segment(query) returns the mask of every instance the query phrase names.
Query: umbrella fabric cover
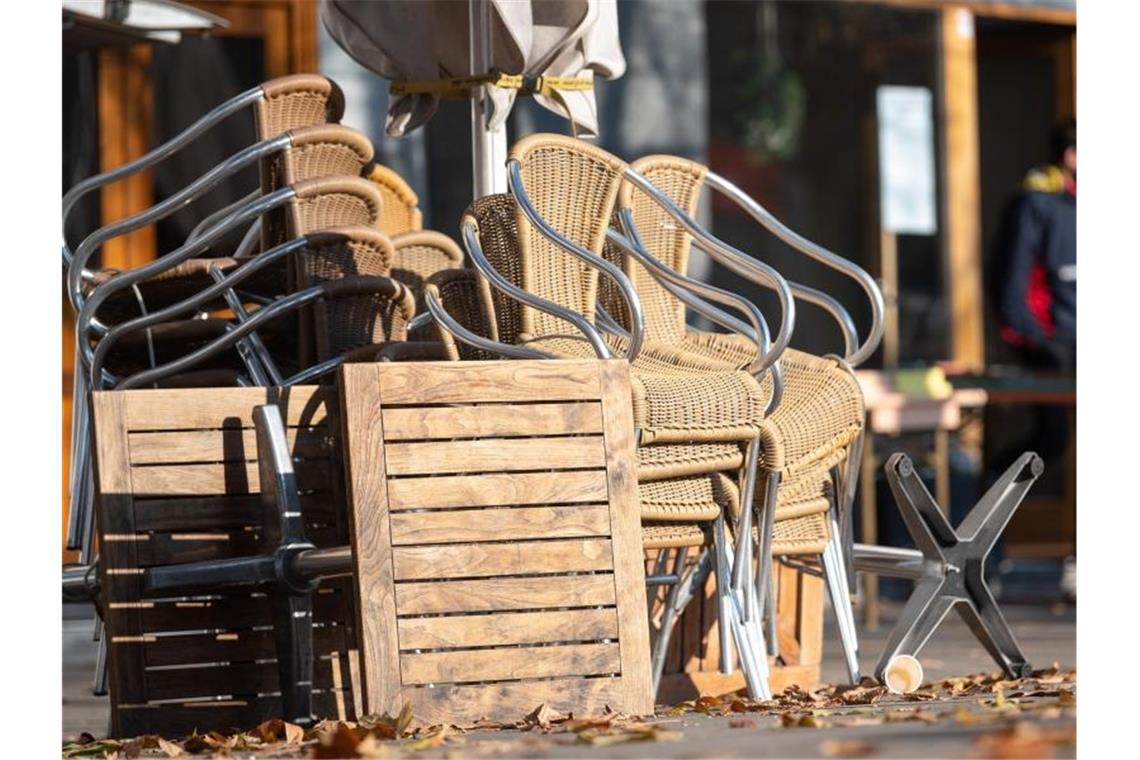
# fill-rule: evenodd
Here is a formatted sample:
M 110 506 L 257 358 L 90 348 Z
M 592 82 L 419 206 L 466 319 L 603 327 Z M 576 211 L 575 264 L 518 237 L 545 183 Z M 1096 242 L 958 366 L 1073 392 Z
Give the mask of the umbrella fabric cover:
M 423 81 L 483 74 L 470 71 L 470 45 L 469 2 L 456 0 L 321 0 L 320 13 L 325 27 L 336 42 L 360 64 L 383 77 L 394 81 Z M 626 71 L 619 41 L 616 0 L 488 0 L 491 7 L 493 69 L 505 73 L 533 77 L 541 75 L 618 78 Z M 403 136 L 431 118 L 438 106 L 438 95 L 417 93 L 395 96 L 390 101 L 385 130 L 391 136 Z M 559 92 L 564 104 L 538 93 L 534 97 L 543 107 L 566 116 L 567 109 L 581 135 L 594 135 L 597 131 L 596 103 L 592 90 Z M 490 86 L 491 102 L 489 128 L 498 128 L 506 120 L 518 91 Z

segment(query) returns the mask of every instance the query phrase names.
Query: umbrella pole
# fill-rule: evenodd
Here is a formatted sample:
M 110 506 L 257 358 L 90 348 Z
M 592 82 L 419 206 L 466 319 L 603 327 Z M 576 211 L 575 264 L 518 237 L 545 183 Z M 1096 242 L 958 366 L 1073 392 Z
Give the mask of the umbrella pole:
M 506 193 L 506 175 L 507 141 L 505 123 L 497 129 L 491 129 L 488 125 L 490 107 L 489 86 L 484 86 L 472 100 L 471 108 L 473 172 L 473 191 L 476 198 L 495 193 Z M 491 36 L 491 0 L 469 0 L 469 43 L 471 75 L 475 76 L 487 73 L 491 70 L 493 51 Z

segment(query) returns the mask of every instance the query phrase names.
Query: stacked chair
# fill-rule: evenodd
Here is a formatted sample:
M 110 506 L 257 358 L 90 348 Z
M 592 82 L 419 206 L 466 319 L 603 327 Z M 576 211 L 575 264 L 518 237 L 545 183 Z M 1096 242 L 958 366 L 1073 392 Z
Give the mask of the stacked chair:
M 862 402 L 849 368 L 875 349 L 880 310 L 871 336 L 857 349 L 849 315 L 827 295 L 787 282 L 773 269 L 714 238 L 691 219 L 703 186 L 724 190 L 726 183 L 698 165 L 671 157 L 651 157 L 630 165 L 582 141 L 550 135 L 529 136 L 514 146 L 508 166 L 510 194 L 481 197 L 464 214 L 459 231 L 473 269 L 463 268 L 463 251 L 445 235 L 424 229 L 415 193 L 396 173 L 375 163 L 366 137 L 337 123 L 344 109 L 340 90 L 326 78 L 306 75 L 275 80 L 236 97 L 137 161 L 79 184 L 64 197 L 64 220 L 82 195 L 161 161 L 225 118 L 252 106 L 257 140 L 157 205 L 89 234 L 73 251 L 64 241 L 68 294 L 78 315 L 70 541 L 89 565 L 94 545 L 88 409 L 90 390 L 160 387 L 289 386 L 325 381 L 342 363 L 418 359 L 629 359 L 643 546 L 657 552 L 648 582 L 667 587 L 652 656 L 654 684 L 659 684 L 672 629 L 689 600 L 715 575 L 722 670 L 732 672 L 735 650 L 751 695 L 768 698 L 768 654 L 777 654 L 770 558 L 814 557 L 827 580 L 853 679 L 858 678 L 854 624 L 849 601 L 849 508 L 862 430 Z M 96 269 L 94 263 L 103 244 L 186 208 L 242 168 L 259 166 L 259 188 L 203 219 L 178 248 L 127 272 Z M 758 307 L 739 295 L 695 281 L 686 274 L 687 253 L 694 242 L 731 270 L 777 291 L 781 308 L 775 336 Z M 837 317 L 848 341 L 846 358 L 811 356 L 788 348 L 795 322 L 796 297 L 824 307 Z M 753 202 L 734 197 L 757 219 L 797 247 L 850 273 L 855 268 L 783 228 Z M 684 325 L 690 307 L 728 329 L 728 333 L 698 332 Z M 218 250 L 237 233 L 243 235 L 235 250 Z
M 674 157 L 647 157 L 627 167 L 606 154 L 565 138 L 538 136 L 521 141 L 512 154 L 511 185 L 514 195 L 478 200 L 463 221 L 463 239 L 481 276 L 454 274 L 432 280 L 428 303 L 444 328 L 441 337 L 452 358 L 525 355 L 534 350 L 557 356 L 578 356 L 591 351 L 628 351 L 640 321 L 642 337 L 632 368 L 656 374 L 755 369 L 768 404 L 759 422 L 758 465 L 763 486 L 744 510 L 730 480 L 722 503 L 737 533 L 733 586 L 744 592 L 744 604 L 766 601 L 769 651 L 778 655 L 770 563 L 757 561 L 754 581 L 742 582 L 754 542 L 758 557 L 814 558 L 826 579 L 851 678 L 858 682 L 857 644 L 849 594 L 849 513 L 863 424 L 862 396 L 850 368 L 875 350 L 881 323 L 881 295 L 865 272 L 790 231 L 740 191 L 698 164 Z M 825 294 L 792 282 L 780 296 L 788 307 L 789 295 L 823 307 L 837 319 L 846 339 L 847 357 L 817 357 L 784 347 L 795 313 L 786 306 L 776 347 L 769 345 L 764 318 L 752 319 L 752 329 L 693 294 L 739 307 L 712 288 L 695 288 L 684 276 L 692 239 L 736 272 L 768 286 L 780 281 L 770 273 L 742 263 L 739 253 L 710 237 L 691 220 L 705 183 L 729 195 L 768 228 L 795 247 L 855 278 L 870 296 L 874 318 L 870 336 L 858 347 L 852 320 L 840 304 Z M 722 472 L 745 464 L 748 446 L 689 442 L 687 461 L 685 445 L 643 445 L 639 449 L 643 515 L 647 529 L 663 517 L 648 498 L 653 485 L 679 485 L 663 478 L 700 471 L 696 462 Z M 655 650 L 655 673 L 659 679 L 668 634 L 704 565 L 704 556 L 686 581 L 675 585 L 667 598 Z M 535 338 L 536 319 L 524 324 L 524 303 L 570 323 L 587 338 L 570 338 L 550 324 L 550 337 Z M 563 254 L 562 271 L 548 259 L 556 250 L 528 225 L 533 223 L 549 240 L 576 243 L 594 256 L 592 272 Z M 735 332 L 697 332 L 684 324 L 687 304 Z M 638 306 L 633 308 L 617 277 L 598 283 L 596 271 L 609 272 L 600 258 L 622 270 L 637 293 Z M 585 186 L 601 196 L 625 177 L 615 198 L 588 206 L 565 188 Z M 609 219 L 625 236 L 602 228 L 582 229 L 590 220 Z M 635 418 L 645 434 L 647 399 L 635 400 Z M 615 329 L 607 336 L 589 335 L 594 319 Z M 758 345 L 773 359 L 767 366 L 756 361 Z M 718 520 L 714 512 L 689 514 Z M 679 552 L 676 576 L 685 559 Z
M 721 192 L 785 242 L 858 282 L 871 302 L 872 322 L 868 337 L 860 345 L 849 313 L 829 295 L 791 282 L 794 296 L 823 308 L 834 317 L 845 338 L 845 356 L 818 357 L 789 347 L 779 357 L 783 386 L 780 402 L 765 419 L 762 429 L 761 465 L 764 487 L 757 490 L 757 509 L 775 525 L 765 527 L 770 546 L 761 548 L 761 556 L 792 557 L 815 556 L 823 570 L 838 624 L 851 683 L 859 682 L 855 625 L 849 599 L 850 515 L 865 416 L 862 394 L 851 369 L 872 354 L 881 335 L 882 295 L 865 271 L 793 232 L 735 186 L 694 161 L 672 156 L 648 156 L 631 163 L 631 168 L 690 215 L 695 213 L 705 187 Z M 619 262 L 637 288 L 644 309 L 657 317 L 650 322 L 653 338 L 728 366 L 744 366 L 751 356 L 751 344 L 739 335 L 699 331 L 686 327 L 686 304 L 659 283 L 634 257 L 611 246 L 606 256 Z M 662 264 L 685 274 L 693 237 L 670 217 L 643 187 L 627 181 L 618 200 L 648 251 Z M 773 620 L 774 593 L 763 565 L 756 581 L 769 603 L 769 621 Z M 621 303 L 610 296 L 609 310 L 620 315 Z M 774 653 L 778 638 L 770 631 L 768 642 Z
M 747 564 L 752 545 L 739 541 L 735 553 L 743 557 L 737 564 L 725 530 L 725 519 L 739 512 L 740 502 L 751 504 L 759 451 L 759 430 L 773 396 L 757 379 L 777 358 L 773 351 L 765 358 L 766 338 L 753 343 L 751 373 L 643 338 L 639 302 L 622 271 L 598 255 L 614 233 L 608 226 L 625 167 L 618 159 L 578 141 L 540 134 L 520 141 L 512 151 L 511 196 L 491 196 L 475 202 L 462 221 L 462 238 L 481 278 L 439 277 L 428 286 L 428 307 L 439 316 L 452 357 L 463 358 L 455 337 L 475 351 L 508 356 L 582 357 L 623 355 L 632 360 L 634 421 L 639 433 L 639 481 L 647 548 L 701 548 L 706 542 L 697 530 L 711 527 L 713 536 L 690 575 L 671 589 L 654 652 L 655 675 L 659 678 L 677 601 L 709 567 L 717 574 L 722 641 L 722 668 L 731 669 L 731 640 L 735 642 L 752 693 L 767 695 L 767 666 L 753 587 L 737 584 L 742 594 L 730 593 L 729 567 Z M 618 285 L 635 325 L 629 337 L 602 335 L 593 327 L 600 271 Z M 752 305 L 677 275 L 674 280 L 743 311 L 754 326 L 752 334 L 767 333 L 763 318 Z M 673 577 L 679 577 L 686 555 L 678 551 Z M 781 333 L 791 332 L 791 319 L 783 319 Z M 669 542 L 656 542 L 657 533 L 669 535 Z M 449 322 L 451 309 L 462 315 Z
M 169 156 L 213 124 L 245 106 L 254 105 L 259 141 L 208 171 L 184 189 L 151 208 L 91 233 L 73 252 L 65 245 L 69 293 L 77 312 L 76 415 L 73 425 L 72 545 L 81 549 L 81 562 L 91 563 L 94 519 L 89 452 L 88 389 L 159 387 L 288 386 L 325 379 L 344 361 L 401 358 L 414 314 L 417 294 L 400 280 L 419 282 L 437 269 L 455 268 L 462 256 L 456 244 L 437 232 L 418 230 L 393 238 L 383 233 L 385 195 L 380 185 L 361 174 L 375 175 L 370 142 L 354 130 L 334 124 L 343 108 L 336 85 L 321 77 L 303 76 L 267 83 L 217 108 L 185 132 L 132 164 L 79 184 L 64 200 L 65 215 L 81 195 Z M 94 270 L 90 265 L 106 241 L 157 221 L 197 200 L 239 169 L 255 162 L 260 166 L 261 188 L 204 219 L 181 246 L 138 268 L 119 272 Z M 245 230 L 245 236 L 235 252 L 217 250 L 230 233 Z M 397 261 L 415 277 L 397 278 Z M 102 656 L 96 685 L 106 677 Z

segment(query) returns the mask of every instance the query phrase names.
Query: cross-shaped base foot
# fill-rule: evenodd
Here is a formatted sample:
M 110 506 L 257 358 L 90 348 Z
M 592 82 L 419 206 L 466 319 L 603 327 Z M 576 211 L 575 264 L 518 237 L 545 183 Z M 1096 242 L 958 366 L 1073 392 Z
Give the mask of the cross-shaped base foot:
M 951 609 L 955 607 L 974 634 L 1010 678 L 1026 676 L 1031 669 L 984 579 L 984 564 L 987 556 L 1032 485 L 1044 470 L 1043 461 L 1035 453 L 1027 452 L 1020 457 L 987 492 L 955 530 L 951 526 L 916 472 L 910 458 L 896 453 L 887 461 L 886 470 L 889 484 L 911 537 L 922 556 L 922 573 L 891 634 L 875 672 L 881 680 L 890 661 L 899 654 L 916 655 Z

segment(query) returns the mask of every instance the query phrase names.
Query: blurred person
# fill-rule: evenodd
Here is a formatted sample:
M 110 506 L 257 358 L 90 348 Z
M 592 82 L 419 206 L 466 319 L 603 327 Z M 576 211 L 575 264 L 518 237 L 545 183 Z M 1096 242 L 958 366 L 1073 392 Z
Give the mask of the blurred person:
M 1023 367 L 1037 372 L 1074 374 L 1076 369 L 1076 121 L 1070 120 L 1054 127 L 1051 137 L 1051 163 L 1028 171 L 1019 193 L 1008 206 L 992 253 L 991 292 L 998 315 L 1001 338 L 1014 352 Z M 1032 408 L 1033 422 L 1025 436 L 991 462 L 996 475 L 1025 450 L 1035 450 L 1047 463 L 1062 455 L 1068 444 L 1071 427 L 1067 408 L 1037 404 Z M 1061 588 L 1066 597 L 1075 600 L 1075 557 L 1065 559 Z
M 1012 347 L 1026 366 L 1033 369 L 1070 373 L 1075 371 L 1076 351 L 1076 121 L 1071 120 L 1055 127 L 1051 139 L 1052 163 L 1030 171 L 1024 179 L 1021 192 L 1008 208 L 995 252 L 994 287 L 1002 340 Z

